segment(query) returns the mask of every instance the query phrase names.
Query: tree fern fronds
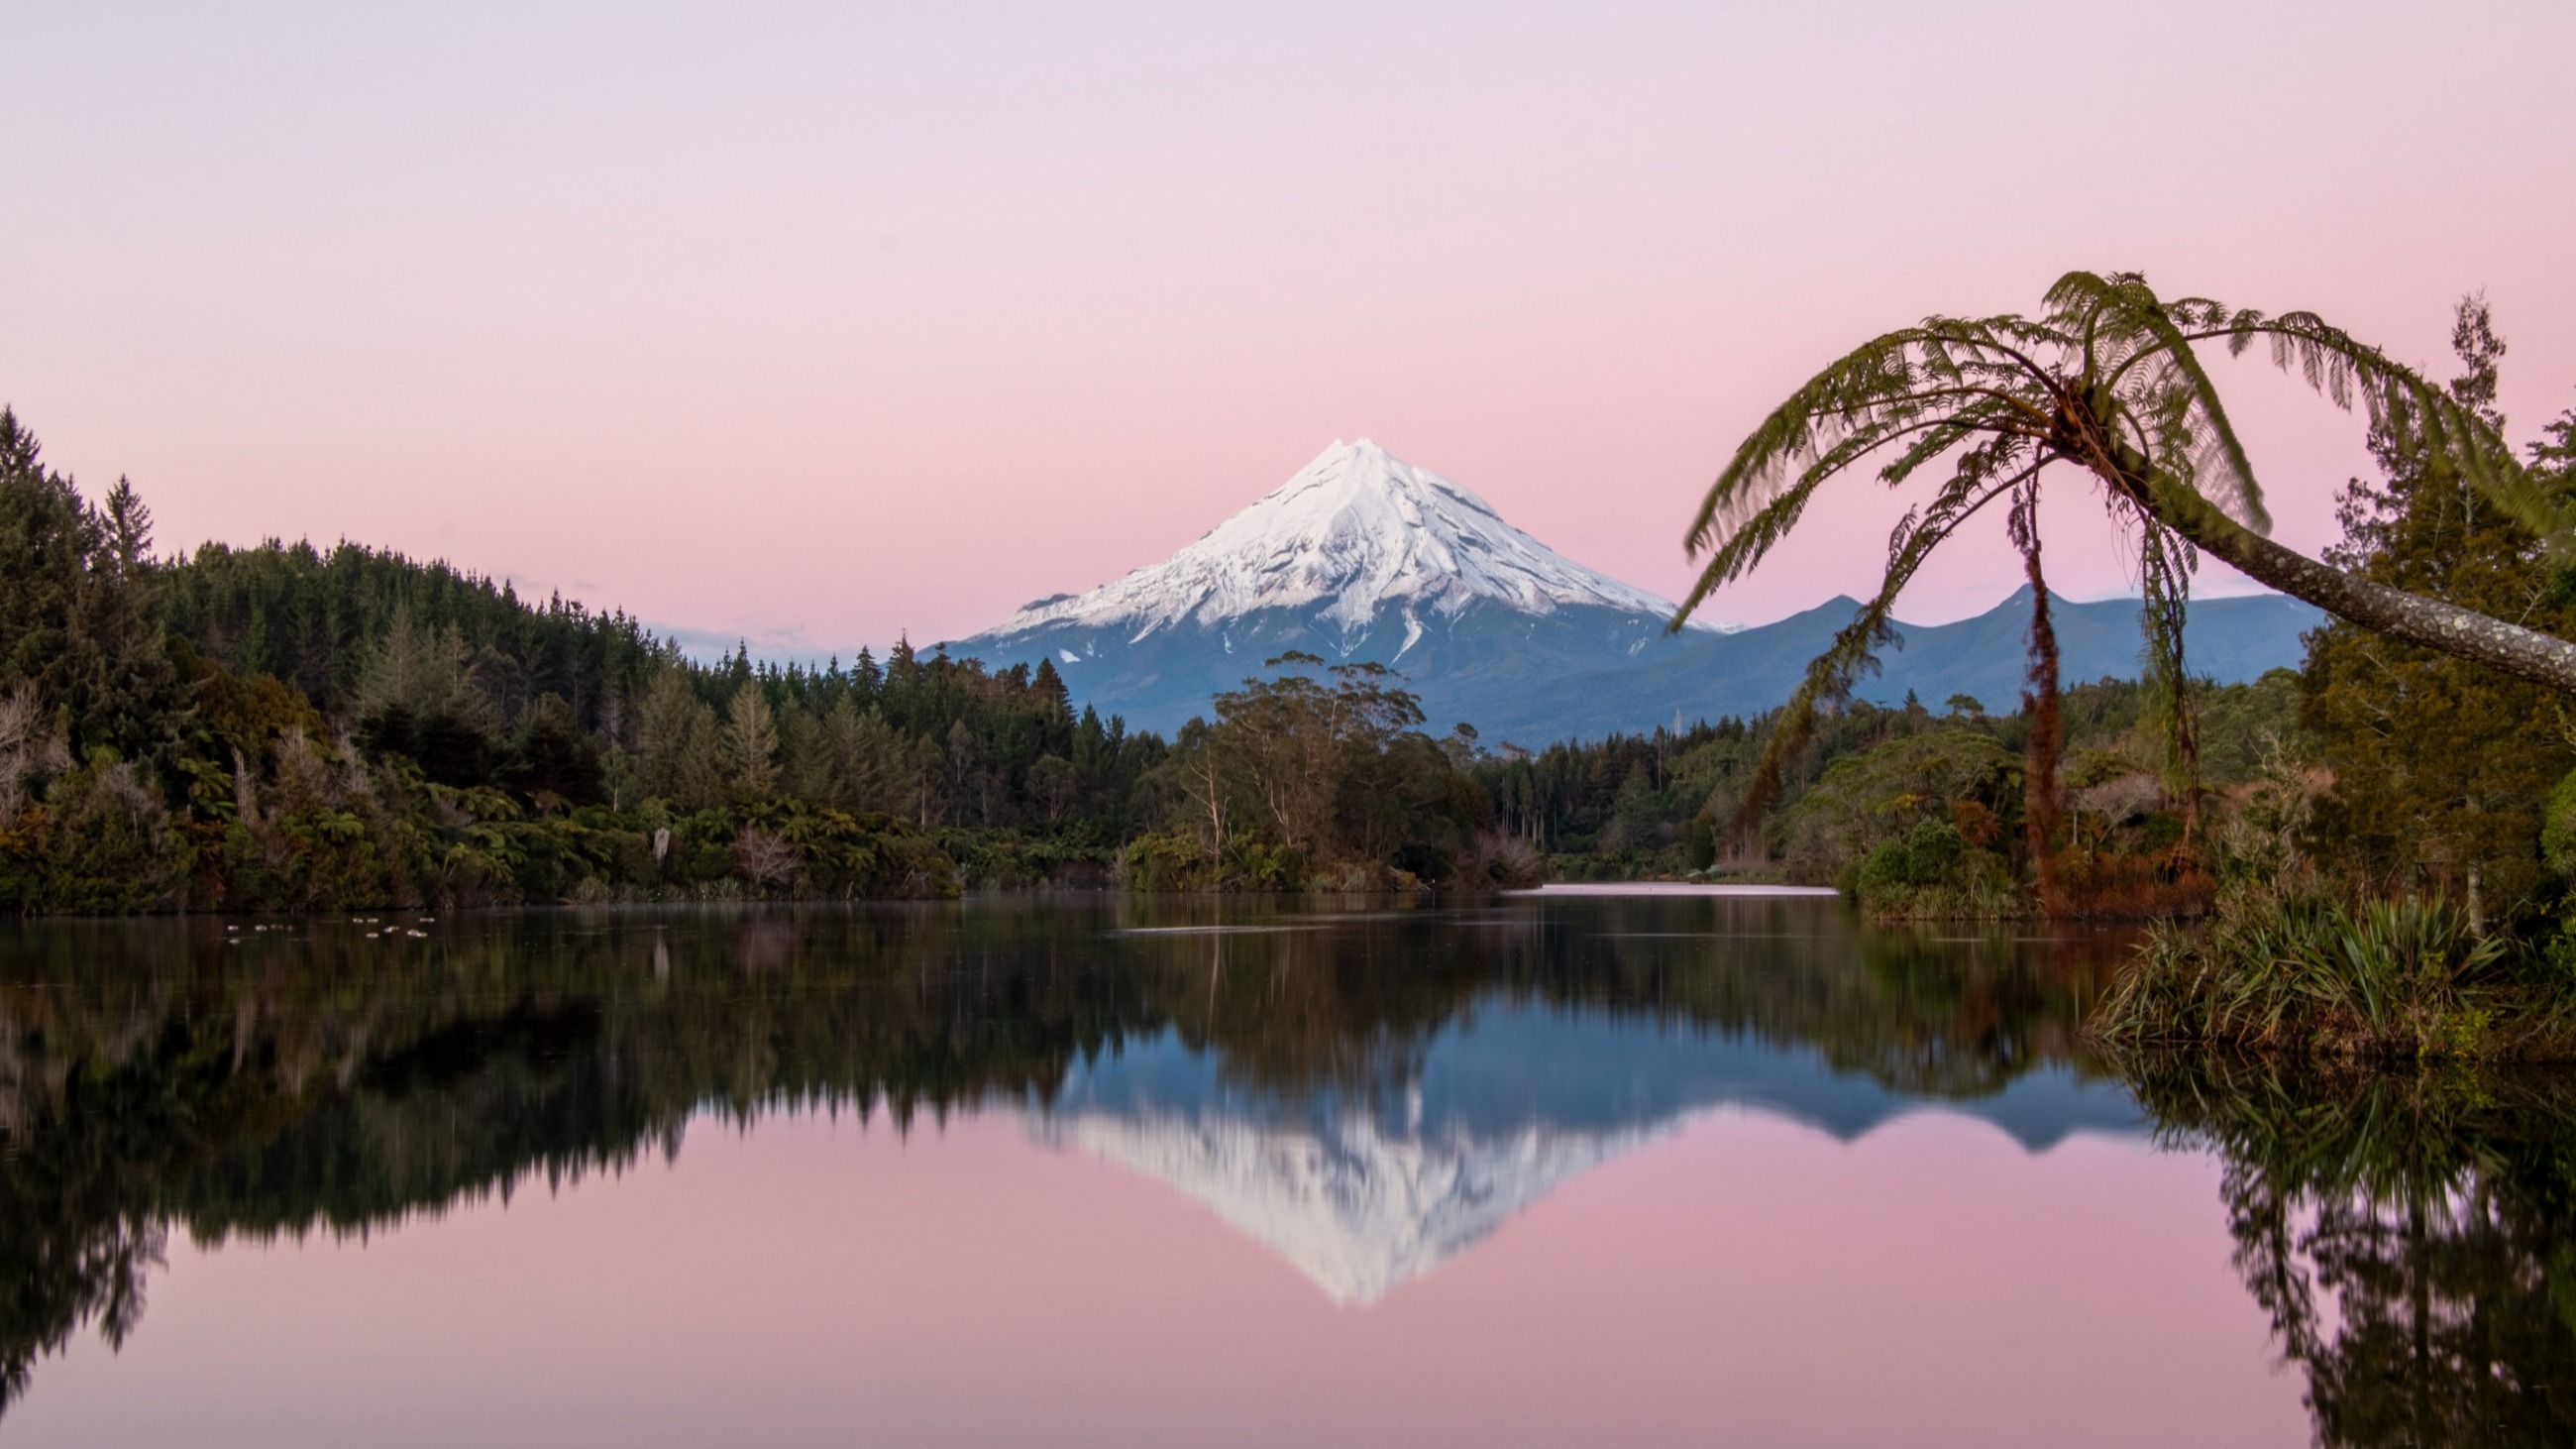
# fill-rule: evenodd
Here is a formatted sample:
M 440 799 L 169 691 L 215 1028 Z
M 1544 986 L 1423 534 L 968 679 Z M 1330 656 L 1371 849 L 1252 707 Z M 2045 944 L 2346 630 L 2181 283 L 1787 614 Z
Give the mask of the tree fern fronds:
M 1796 527 L 1817 491 L 1839 475 L 1875 462 L 1879 481 L 1891 488 L 1919 487 L 1924 471 L 1947 459 L 1950 476 L 1894 532 L 1879 594 L 1811 667 L 1776 731 L 1746 810 L 1757 811 L 1824 701 L 1844 697 L 1886 638 L 1892 602 L 1929 550 L 2000 491 L 2037 478 L 2050 461 L 2071 461 L 2100 483 L 2116 518 L 2138 520 L 2148 670 L 2171 701 L 2165 722 L 2176 789 L 2196 798 L 2196 730 L 2182 634 L 2191 568 L 2205 549 L 2262 582 L 2374 629 L 2576 695 L 2576 642 L 2360 579 L 2271 543 L 2264 491 L 2197 346 L 2214 341 L 2238 357 L 2261 342 L 2275 365 L 2406 446 L 2422 446 L 2562 557 L 2576 555 L 2576 499 L 2544 490 L 2478 410 L 2308 312 L 2263 313 L 2195 295 L 2161 300 L 2138 272 L 2068 272 L 2048 289 L 2039 316 L 1934 317 L 1870 340 L 1818 372 L 1746 436 L 1702 501 L 1685 538 L 1690 555 L 1706 564 L 1672 623 L 1676 629 L 1718 589 L 1749 572 Z
M 2487 497 L 2561 559 L 2576 551 L 2576 510 L 2540 485 L 2493 424 L 2452 396 L 2448 389 L 2307 312 L 2245 322 L 2232 320 L 2223 331 L 2232 353 L 2243 353 L 2258 339 L 2265 341 L 2275 367 L 2295 374 L 2347 412 L 2358 402 L 2371 426 L 2385 430 L 2400 446 L 2424 450 L 2457 471 L 2465 483 Z
M 2159 360 L 2174 374 L 2180 393 L 2191 401 L 2190 415 L 2198 424 L 2199 444 L 2186 454 L 2195 490 L 2208 497 L 2215 481 L 2221 494 L 2212 500 L 2237 521 L 2258 533 L 2269 533 L 2271 523 L 2250 461 L 2211 380 L 2188 341 L 2159 308 L 2147 304 L 2138 313 L 2139 324 L 2159 345 Z
M 1895 601 L 1931 554 L 1960 526 L 1997 498 L 2036 477 L 2042 464 L 2034 464 L 1998 481 L 1993 475 L 1995 454 L 1972 452 L 1930 505 L 1910 510 L 1891 532 L 1887 565 L 1879 589 L 1810 665 L 1800 685 L 1784 707 L 1730 828 L 1740 835 L 1778 797 L 1787 765 L 1811 738 L 1816 712 L 1822 705 L 1847 699 L 1854 684 L 1879 668 L 1876 649 L 1899 640 L 1891 619 Z

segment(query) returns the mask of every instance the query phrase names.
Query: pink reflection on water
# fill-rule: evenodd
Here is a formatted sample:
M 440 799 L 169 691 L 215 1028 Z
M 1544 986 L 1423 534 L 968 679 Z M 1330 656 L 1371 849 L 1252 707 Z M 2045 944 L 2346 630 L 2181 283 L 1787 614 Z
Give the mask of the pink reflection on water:
M 1905 1118 L 1852 1143 L 1772 1118 L 1721 1110 L 1564 1186 L 1476 1248 L 1366 1308 L 1334 1306 L 1297 1272 L 1174 1191 L 1081 1154 L 1038 1147 L 1011 1113 L 989 1113 L 911 1135 L 815 1116 L 770 1119 L 746 1134 L 701 1120 L 675 1163 L 454 1211 L 361 1241 L 175 1247 L 141 1331 L 118 1356 L 90 1337 L 42 1367 L 8 1437 L 27 1444 L 1245 1444 L 2305 1444 L 2299 1377 L 2277 1369 L 2265 1322 L 2233 1274 L 2213 1161 L 2090 1136 L 2032 1156 L 1990 1125 L 1934 1113 Z

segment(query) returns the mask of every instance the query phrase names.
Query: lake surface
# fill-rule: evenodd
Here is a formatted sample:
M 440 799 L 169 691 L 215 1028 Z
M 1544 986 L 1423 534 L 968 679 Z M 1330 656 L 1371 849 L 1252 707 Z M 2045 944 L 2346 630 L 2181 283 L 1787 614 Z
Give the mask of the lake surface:
M 2075 1026 L 2125 947 L 2101 932 L 1866 930 L 1831 899 L 1542 897 L 1389 909 L 1102 897 L 852 909 L 550 912 L 318 921 L 70 923 L 0 933 L 0 1441 L 38 1445 L 1559 1445 L 2555 1444 L 2576 1438 L 2576 1095 L 2561 1078 L 2287 1080 L 2248 1066 L 2095 1062 Z

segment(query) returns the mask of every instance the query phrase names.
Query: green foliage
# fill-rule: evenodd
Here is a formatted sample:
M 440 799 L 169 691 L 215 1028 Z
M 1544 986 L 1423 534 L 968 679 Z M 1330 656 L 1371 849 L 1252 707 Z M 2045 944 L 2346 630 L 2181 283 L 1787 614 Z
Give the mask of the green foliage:
M 1970 849 L 1956 825 L 1937 815 L 1924 815 L 1899 839 L 1884 840 L 1872 850 L 1857 869 L 1858 893 L 1864 898 L 1894 890 L 1914 890 L 1947 884 Z
M 55 718 L 52 724 L 75 759 L 102 745 L 150 767 L 168 748 L 180 705 L 174 672 L 162 649 L 160 579 L 148 556 L 149 513 L 121 479 L 103 508 L 84 501 L 69 478 L 42 465 L 38 442 L 7 408 L 0 408 L 0 685 L 24 685 Z
M 1221 883 L 1213 862 L 1195 831 L 1185 827 L 1141 835 L 1129 842 L 1120 855 L 1120 868 L 1125 881 L 1135 889 L 1158 892 L 1215 888 Z
M 2338 866 L 2394 890 L 2433 884 L 2505 923 L 2530 922 L 2552 913 L 2565 890 L 2564 873 L 2545 866 L 2542 842 L 2553 785 L 2576 768 L 2576 741 L 2556 721 L 2560 704 L 2552 691 L 2338 622 L 2314 634 L 2302 683 L 2303 717 L 2335 786 L 2321 806 L 2319 826 Z M 2382 427 L 2370 439 L 2383 478 L 2353 481 L 2343 496 L 2344 544 L 2330 557 L 2362 577 L 2562 634 L 2576 633 L 2576 602 L 2558 594 L 2559 566 L 2517 516 L 2466 483 L 2451 458 L 2404 433 Z M 2500 429 L 2492 407 L 2503 349 L 2481 298 L 2461 303 L 2454 339 L 2462 370 L 2449 389 L 2460 406 Z M 2537 447 L 2528 478 L 2551 501 L 2576 498 L 2576 474 Z
M 0 822 L 0 910 L 105 914 L 170 909 L 182 901 L 194 854 L 140 770 L 101 746 L 86 765 L 56 777 L 43 804 L 28 807 L 11 822 Z
M 1437 743 L 1417 729 L 1424 719 L 1416 698 L 1393 683 L 1398 676 L 1377 664 L 1337 665 L 1315 676 L 1321 659 L 1295 652 L 1269 662 L 1278 673 L 1215 697 L 1216 721 L 1193 720 L 1149 784 L 1163 802 L 1164 831 L 1134 839 L 1120 857 L 1122 873 L 1139 888 L 1283 890 L 1313 885 L 1340 890 L 1372 890 L 1428 881 L 1486 884 L 1517 871 L 1487 839 L 1487 799 L 1456 761 L 1473 755 L 1471 730 Z
M 168 564 L 148 558 L 149 512 L 122 481 L 97 507 L 39 463 L 35 439 L 0 411 L 0 911 L 105 913 L 178 908 L 349 910 L 386 906 L 769 895 L 945 895 L 959 889 L 956 847 L 985 881 L 1099 878 L 1151 807 L 1138 798 L 1165 745 L 1087 710 L 1076 716 L 1051 665 L 1000 671 L 899 645 L 882 666 L 863 650 L 852 668 L 754 667 L 745 653 L 702 667 L 622 614 L 596 614 L 556 598 L 533 606 L 493 580 L 353 545 L 208 546 Z
M 2371 899 L 2354 906 L 2317 896 L 2251 893 L 2231 898 L 2205 933 L 2160 924 L 2142 949 L 2139 961 L 2106 995 L 2089 1029 L 2101 1040 L 2125 1047 L 2216 1044 L 2330 1057 L 2450 1059 L 2500 1052 L 2555 1054 L 2568 1046 L 2553 1022 L 2533 1018 L 2527 994 L 2515 991 L 2504 938 L 2475 934 L 2464 911 L 2439 898 Z
M 1499 752 L 1474 754 L 1470 771 L 1501 834 L 1553 854 L 1560 868 L 1591 878 L 1619 878 L 1697 870 L 1769 870 L 1766 839 L 1747 839 L 1729 830 L 1737 804 L 1780 718 L 1776 712 L 1753 718 L 1698 722 L 1683 730 L 1611 735 L 1599 741 L 1555 743 L 1535 753 L 1505 743 Z M 1890 737 L 1928 727 L 1929 715 L 1857 703 L 1823 720 L 1789 769 L 1786 799 L 1793 802 L 1835 759 Z
M 2166 784 L 2190 818 L 2198 804 L 2195 725 L 2182 629 L 2193 541 L 2212 548 L 2250 540 L 2269 529 L 2261 489 L 2195 346 L 2222 345 L 2234 355 L 2261 341 L 2275 362 L 2343 406 L 2363 403 L 2376 433 L 2443 463 L 2460 483 L 2540 538 L 2567 543 L 2576 503 L 2533 484 L 2479 409 L 2306 312 L 2268 316 L 2202 298 L 2160 299 L 2138 275 L 2070 272 L 2050 288 L 2040 317 L 1936 318 L 1877 338 L 1825 368 L 1777 408 L 1741 444 L 1705 497 L 1688 536 L 1691 550 L 1708 558 L 1681 615 L 1756 566 L 1794 527 L 1825 482 L 1870 465 L 1891 489 L 1930 469 L 1942 478 L 1891 534 L 1882 585 L 1816 661 L 1786 710 L 1739 809 L 1764 806 L 1824 707 L 1847 698 L 1891 637 L 1893 605 L 1921 566 L 1958 529 L 1998 500 L 2006 503 L 2035 582 L 2039 572 L 2035 512 L 2044 473 L 2059 462 L 2081 475 L 2138 545 L 2151 680 L 2169 754 Z M 2053 669 L 2044 621 L 2034 620 L 2035 679 Z
M 1784 718 L 1780 713 L 1500 756 L 1478 755 L 1472 771 L 1504 836 L 1552 849 L 1551 868 L 1571 880 L 1695 874 L 1842 884 L 1876 915 L 2006 918 L 2034 913 L 2022 756 L 2033 725 L 2026 710 L 1996 717 L 1962 697 L 1937 716 L 1917 704 L 1891 709 L 1856 701 L 1821 717 L 1783 773 L 1777 803 L 1738 833 L 1728 829 Z M 2059 860 L 2074 913 L 2133 917 L 2195 906 L 2206 888 L 2194 859 L 2178 852 L 2183 814 L 2157 774 L 2147 684 L 2105 679 L 2064 690 L 2058 708 L 2068 750 Z M 2250 685 L 2200 688 L 2206 783 L 2222 789 L 2212 808 L 2230 829 L 2284 747 L 2299 751 L 2295 675 L 2280 670 Z M 1971 845 L 1939 883 L 1896 865 L 1909 830 L 1928 816 L 1944 820 Z M 1888 852 L 1861 891 L 1861 869 L 1876 851 Z M 2232 844 L 2212 853 L 2232 862 Z
M 1993 736 L 1969 728 L 1941 728 L 1902 737 L 1836 761 L 1784 818 L 1787 866 L 1793 880 L 1832 880 L 1853 894 L 1865 911 L 1882 917 L 2009 916 L 2023 913 L 2009 860 L 2021 795 L 2020 763 Z
M 622 613 L 599 615 L 555 597 L 539 607 L 519 598 L 511 586 L 453 568 L 344 542 L 328 550 L 273 541 L 246 550 L 210 543 L 166 569 L 168 623 L 200 653 L 238 675 L 274 676 L 326 711 L 352 706 L 360 716 L 397 702 L 424 716 L 445 705 L 510 720 L 541 694 L 552 693 L 570 702 L 583 729 L 592 729 L 659 664 L 677 660 L 677 653 Z
M 2286 743 L 2306 747 L 2300 722 L 2301 676 L 2296 670 L 2276 667 L 2245 687 L 2200 689 L 2195 692 L 2199 735 L 2199 762 L 2203 784 L 2217 787 L 2242 785 L 2263 778 L 2269 763 Z
M 2576 770 L 2572 770 L 2552 788 L 2544 813 L 2540 844 L 2544 859 L 2550 868 L 2563 878 L 2576 878 Z
M 1686 863 L 1693 872 L 1705 872 L 1715 865 L 1719 852 L 1716 823 L 1709 813 L 1704 810 L 1687 821 Z

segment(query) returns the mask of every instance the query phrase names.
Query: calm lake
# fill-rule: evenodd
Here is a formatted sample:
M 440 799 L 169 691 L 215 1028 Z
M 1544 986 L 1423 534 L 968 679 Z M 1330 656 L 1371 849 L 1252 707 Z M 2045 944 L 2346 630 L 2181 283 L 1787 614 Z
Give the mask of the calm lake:
M 2036 1445 L 2569 1444 L 2576 1424 L 2576 1101 L 2563 1078 L 2305 1081 L 2190 1062 L 2119 1071 L 2087 1054 L 2075 1026 L 2126 946 L 2111 933 L 1866 929 L 1832 899 L 1544 898 L 1387 908 L 1086 897 L 886 908 L 587 912 L 39 925 L 0 933 L 0 1442 L 35 1445 Z

